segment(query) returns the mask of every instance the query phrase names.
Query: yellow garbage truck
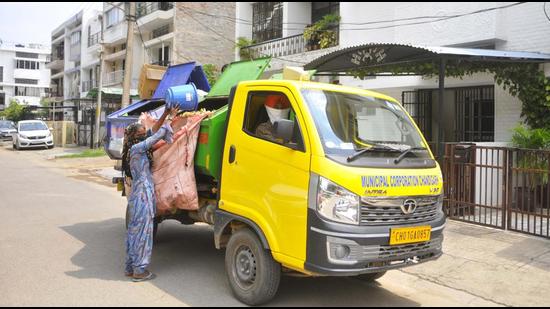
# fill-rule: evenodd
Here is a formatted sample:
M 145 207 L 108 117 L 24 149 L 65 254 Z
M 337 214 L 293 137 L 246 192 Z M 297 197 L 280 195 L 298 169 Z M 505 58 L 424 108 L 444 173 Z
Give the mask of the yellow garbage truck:
M 297 272 L 312 276 L 352 276 L 365 280 L 374 280 L 382 276 L 386 271 L 436 259 L 442 254 L 443 231 L 446 219 L 442 209 L 443 187 L 441 170 L 420 130 L 397 100 L 379 93 L 345 86 L 297 80 L 271 80 L 242 81 L 235 85 L 225 99 L 210 99 L 211 107 L 218 108 L 210 119 L 203 121 L 195 161 L 198 187 L 206 187 L 202 196 L 204 208 L 189 216 L 196 221 L 204 221 L 213 225 L 215 247 L 225 250 L 225 266 L 230 285 L 237 299 L 249 305 L 257 305 L 267 302 L 276 295 L 282 273 Z M 258 134 L 258 126 L 271 120 L 265 108 L 276 95 L 288 103 L 288 113 L 271 124 L 272 138 Z

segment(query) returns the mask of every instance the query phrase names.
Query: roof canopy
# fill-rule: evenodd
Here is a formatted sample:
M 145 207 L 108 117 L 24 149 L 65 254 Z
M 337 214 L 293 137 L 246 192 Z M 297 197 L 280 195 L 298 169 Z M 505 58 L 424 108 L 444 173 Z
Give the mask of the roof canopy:
M 310 70 L 315 69 L 319 72 L 345 72 L 360 69 L 394 65 L 406 63 L 432 61 L 438 59 L 470 61 L 480 61 L 495 62 L 499 61 L 510 62 L 518 62 L 537 63 L 550 62 L 550 54 L 545 54 L 532 52 L 503 51 L 484 49 L 418 46 L 399 44 L 367 44 L 363 45 L 350 47 L 338 50 L 318 58 L 305 65 L 303 69 Z

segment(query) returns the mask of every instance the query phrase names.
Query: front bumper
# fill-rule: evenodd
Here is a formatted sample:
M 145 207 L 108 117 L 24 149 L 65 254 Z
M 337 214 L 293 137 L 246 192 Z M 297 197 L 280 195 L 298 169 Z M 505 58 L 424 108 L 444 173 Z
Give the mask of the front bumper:
M 54 145 L 52 137 L 45 137 L 47 138 L 39 139 L 27 139 L 19 138 L 18 140 L 18 144 L 20 148 L 28 148 L 35 147 L 52 146 Z
M 0 132 L 0 139 L 3 140 L 12 140 L 13 138 L 12 134 L 14 133 L 2 132 Z
M 379 272 L 416 264 L 436 259 L 442 255 L 443 230 L 445 223 L 445 217 L 442 212 L 432 221 L 408 225 L 364 226 L 351 226 L 327 221 L 320 218 L 315 211 L 309 209 L 308 219 L 309 223 L 305 269 L 319 275 L 340 276 L 352 276 L 367 273 Z M 404 227 L 426 226 L 432 226 L 430 241 L 424 242 L 389 246 L 390 228 Z

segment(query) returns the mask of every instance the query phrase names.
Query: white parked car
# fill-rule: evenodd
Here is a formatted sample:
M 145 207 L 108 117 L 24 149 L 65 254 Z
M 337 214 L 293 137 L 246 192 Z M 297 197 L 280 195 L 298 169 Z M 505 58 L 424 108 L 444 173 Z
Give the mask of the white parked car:
M 13 148 L 16 149 L 35 147 L 43 147 L 52 148 L 54 147 L 53 136 L 45 122 L 40 120 L 28 120 L 24 121 L 19 121 L 17 124 L 17 132 L 13 136 Z

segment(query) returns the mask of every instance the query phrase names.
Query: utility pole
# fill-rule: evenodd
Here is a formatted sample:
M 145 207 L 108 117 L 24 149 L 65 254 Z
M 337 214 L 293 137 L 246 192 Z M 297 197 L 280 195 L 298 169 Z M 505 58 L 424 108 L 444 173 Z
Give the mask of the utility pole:
M 128 106 L 130 101 L 130 92 L 132 72 L 133 48 L 134 24 L 136 20 L 136 2 L 129 2 L 129 12 L 126 16 L 128 27 L 126 49 L 126 56 L 124 72 L 123 90 L 122 101 L 122 108 Z
M 96 110 L 95 129 L 94 148 L 100 148 L 100 129 L 101 113 L 102 93 L 103 71 L 103 55 L 104 51 L 103 38 L 103 19 L 101 15 L 97 18 L 99 18 L 101 26 L 100 36 L 100 40 L 99 45 L 100 45 L 99 58 L 99 75 L 98 88 L 97 101 Z

